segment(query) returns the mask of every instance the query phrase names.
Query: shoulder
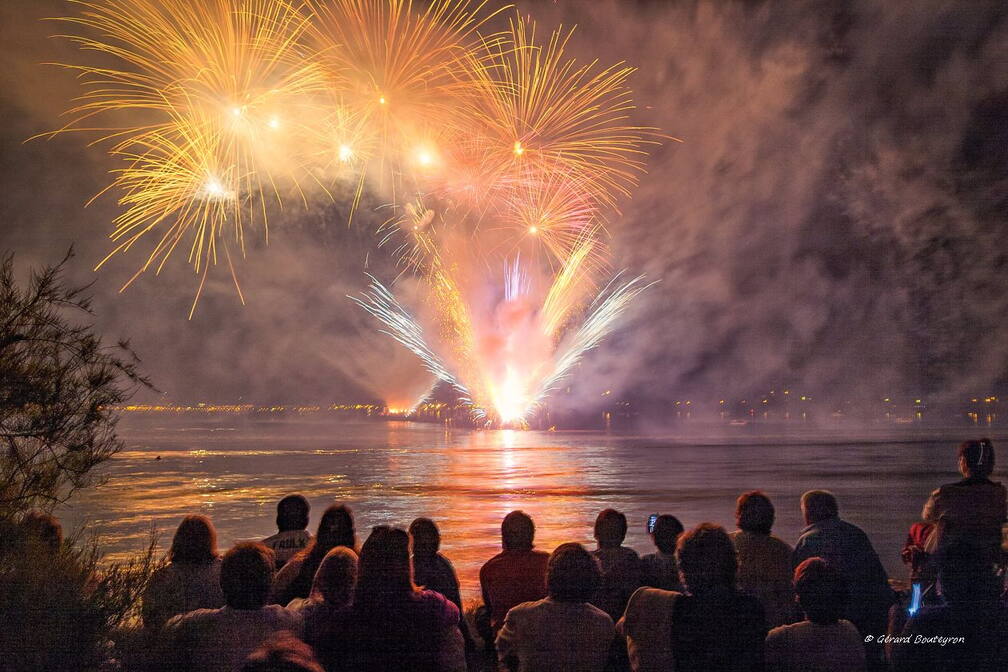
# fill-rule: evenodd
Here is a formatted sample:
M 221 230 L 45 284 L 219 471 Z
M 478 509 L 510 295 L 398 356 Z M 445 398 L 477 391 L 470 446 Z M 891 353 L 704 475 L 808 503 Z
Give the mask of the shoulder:
M 165 625 L 165 630 L 180 630 L 192 627 L 197 627 L 203 624 L 219 620 L 221 613 L 221 609 L 200 609 L 183 614 L 177 615 L 171 618 Z
M 448 622 L 453 622 L 457 621 L 459 614 L 458 608 L 442 594 L 436 591 L 430 590 L 421 590 L 416 595 L 417 602 L 429 609 L 441 620 Z
M 850 621 L 845 619 L 838 620 L 838 629 L 842 636 L 854 638 L 860 642 L 861 638 L 860 632 L 856 626 Z
M 504 561 L 505 556 L 503 552 L 501 552 L 491 558 L 482 565 L 479 573 L 481 578 L 486 574 L 493 571 L 499 565 Z
M 803 628 L 804 622 L 802 623 L 788 624 L 773 628 L 768 633 L 766 639 L 767 645 L 782 644 L 788 640 L 793 634 Z
M 790 544 L 776 536 L 770 535 L 768 538 L 768 544 L 772 546 L 782 553 L 790 554 L 793 550 Z
M 277 624 L 283 625 L 300 623 L 301 616 L 297 611 L 275 604 L 263 606 L 261 613 L 265 620 L 271 621 Z

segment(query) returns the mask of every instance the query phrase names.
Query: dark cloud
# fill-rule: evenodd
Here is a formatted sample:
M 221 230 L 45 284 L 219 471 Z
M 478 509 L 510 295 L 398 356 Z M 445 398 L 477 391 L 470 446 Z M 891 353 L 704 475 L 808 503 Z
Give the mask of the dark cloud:
M 662 281 L 641 300 L 626 328 L 581 371 L 586 387 L 601 385 L 660 395 L 725 394 L 787 383 L 818 392 L 871 393 L 982 391 L 1006 380 L 1008 347 L 1001 331 L 1008 310 L 1005 237 L 1008 200 L 1008 11 L 1001 2 L 572 2 L 519 4 L 545 28 L 561 22 L 580 26 L 569 48 L 580 57 L 627 61 L 641 68 L 634 78 L 639 120 L 684 140 L 658 148 L 635 195 L 610 222 L 617 264 Z M 82 205 L 104 185 L 109 164 L 101 152 L 74 134 L 23 144 L 24 138 L 57 127 L 59 112 L 76 91 L 71 74 L 40 62 L 71 59 L 71 51 L 40 18 L 63 12 L 62 2 L 4 2 L 0 70 L 2 216 L 1 247 L 14 249 L 23 263 L 55 262 L 70 243 L 77 246 L 74 277 L 95 282 L 99 326 L 110 335 L 130 335 L 157 384 L 176 398 L 330 399 L 388 395 L 398 387 L 423 385 L 420 369 L 344 298 L 365 285 L 364 264 L 389 274 L 387 253 L 378 249 L 370 229 L 381 217 L 372 201 L 351 229 L 340 206 L 307 210 L 294 203 L 272 220 L 270 247 L 253 244 L 239 270 L 248 305 L 239 305 L 226 272 L 209 282 L 194 320 L 185 320 L 196 279 L 180 258 L 158 278 L 145 277 L 123 294 L 117 292 L 139 259 L 118 260 L 97 276 L 89 270 L 109 249 L 105 236 L 117 211 L 113 197 Z

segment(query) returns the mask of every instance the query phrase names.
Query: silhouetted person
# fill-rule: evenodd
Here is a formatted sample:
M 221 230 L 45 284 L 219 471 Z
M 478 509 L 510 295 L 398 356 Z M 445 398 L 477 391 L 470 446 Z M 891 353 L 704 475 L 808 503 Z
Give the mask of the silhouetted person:
M 203 515 L 191 515 L 185 517 L 178 526 L 167 555 L 168 564 L 153 573 L 143 594 L 141 612 L 144 624 L 148 628 L 159 629 L 170 617 L 199 609 L 210 609 L 222 607 L 225 602 L 220 580 L 221 559 L 217 550 L 216 532 L 210 520 Z
M 358 557 L 352 549 L 340 546 L 329 551 L 316 572 L 309 597 L 294 599 L 287 608 L 296 612 L 303 618 L 303 640 L 312 646 L 317 656 L 328 672 L 351 671 L 359 669 L 359 662 L 352 636 L 352 626 L 353 620 L 352 603 L 358 576 Z
M 413 582 L 410 557 L 409 536 L 404 530 L 377 526 L 362 546 L 359 562 L 359 573 L 353 606 L 355 637 L 364 672 L 379 672 L 396 671 L 426 672 L 466 670 L 462 637 L 458 628 L 459 609 L 438 592 L 419 589 Z
M 893 662 L 896 672 L 946 671 L 965 672 L 1002 672 L 1008 669 L 1008 609 L 999 598 L 1004 583 L 986 549 L 954 539 L 944 546 L 938 557 L 939 580 L 946 605 L 924 607 L 905 625 L 902 635 L 909 638 L 909 643 L 899 643 L 894 647 Z M 942 645 L 932 638 L 964 638 Z
M 533 548 L 535 527 L 531 518 L 522 511 L 513 511 L 503 518 L 501 527 L 502 551 L 484 564 L 479 573 L 482 596 L 490 617 L 491 632 L 479 632 L 483 637 L 492 643 L 508 611 L 517 604 L 543 599 L 546 595 L 546 570 L 550 555 Z
M 580 544 L 566 542 L 553 551 L 549 559 L 547 572 L 548 596 L 540 600 L 517 605 L 508 612 L 495 641 L 499 659 L 504 669 L 520 672 L 601 672 L 605 666 L 614 633 L 613 621 L 603 611 L 589 603 L 595 594 L 601 578 L 597 563 Z
M 769 632 L 765 644 L 766 672 L 864 672 L 866 665 L 865 652 L 860 633 L 850 621 L 842 619 L 848 595 L 847 586 L 839 571 L 820 558 L 809 558 L 802 562 L 794 571 L 794 590 L 798 604 L 806 619 L 801 622 L 774 628 Z
M 796 567 L 803 561 L 811 557 L 821 557 L 839 570 L 850 592 L 846 617 L 857 626 L 862 637 L 879 635 L 886 632 L 889 606 L 894 602 L 894 595 L 888 584 L 887 575 L 868 537 L 860 528 L 839 518 L 838 505 L 834 495 L 826 491 L 815 490 L 804 493 L 801 499 L 801 507 L 807 526 L 801 533 L 792 555 L 792 564 Z M 869 670 L 883 667 L 882 647 L 874 644 L 865 644 Z
M 225 606 L 218 609 L 202 609 L 174 617 L 167 622 L 162 633 L 172 665 L 165 665 L 166 669 L 186 669 L 194 672 L 210 670 L 226 672 L 240 670 L 246 658 L 271 635 L 280 631 L 300 632 L 301 623 L 298 615 L 280 606 L 266 604 L 274 566 L 272 551 L 257 542 L 238 543 L 223 556 L 219 578 L 225 599 Z
M 306 548 L 312 540 L 312 536 L 306 529 L 309 523 L 310 509 L 309 503 L 303 495 L 294 494 L 283 497 L 278 503 L 276 521 L 278 532 L 262 541 L 263 544 L 272 549 L 276 557 L 277 569 L 281 568 L 295 555 Z
M 599 565 L 602 577 L 600 588 L 593 603 L 607 613 L 614 621 L 620 618 L 631 595 L 641 584 L 641 572 L 640 559 L 636 551 L 622 545 L 627 532 L 627 521 L 625 515 L 613 509 L 605 509 L 598 514 L 594 527 L 594 537 L 598 544 L 597 549 L 591 553 Z
M 259 648 L 250 655 L 240 672 L 327 672 L 315 657 L 310 646 L 287 633 L 281 633 L 271 637 Z
M 356 549 L 356 535 L 352 511 L 346 505 L 332 505 L 325 510 L 319 524 L 316 535 L 305 549 L 298 553 L 277 573 L 271 593 L 271 601 L 284 605 L 296 598 L 303 598 L 309 595 L 315 574 L 322 560 L 331 549 L 340 546 Z
M 730 535 L 735 546 L 739 564 L 737 576 L 738 586 L 741 590 L 758 598 L 764 607 L 768 628 L 791 622 L 794 613 L 791 582 L 792 570 L 791 561 L 792 547 L 770 533 L 775 519 L 775 510 L 769 498 L 759 490 L 742 494 L 737 500 L 736 513 L 736 523 L 739 529 Z
M 707 672 L 746 672 L 763 669 L 763 644 L 767 632 L 763 608 L 758 599 L 736 589 L 737 556 L 732 541 L 722 527 L 709 523 L 704 523 L 678 537 L 676 556 L 684 586 L 688 592 L 675 599 L 671 620 L 672 653 L 678 670 L 693 670 Z
M 48 513 L 38 510 L 32 510 L 23 514 L 20 520 L 20 527 L 27 543 L 39 546 L 41 550 L 45 550 L 53 554 L 60 553 L 63 541 L 63 533 L 62 526 L 57 518 Z
M 962 542 L 986 550 L 994 560 L 999 560 L 1002 543 L 1002 526 L 1008 517 L 1006 510 L 1006 488 L 1000 483 L 992 482 L 989 478 L 993 471 L 995 461 L 994 448 L 989 438 L 976 441 L 966 441 L 958 449 L 959 469 L 964 478 L 957 482 L 944 485 L 933 492 L 923 508 L 922 519 L 937 526 L 928 541 L 927 550 L 933 554 L 947 543 Z
M 671 591 L 681 591 L 681 586 L 679 579 L 678 567 L 675 561 L 675 550 L 677 539 L 684 529 L 681 523 L 675 516 L 664 514 L 657 517 L 653 529 L 650 534 L 657 549 L 656 552 L 641 556 L 641 585 Z
M 463 611 L 458 580 L 453 564 L 439 551 L 441 539 L 439 529 L 431 519 L 422 517 L 414 520 L 408 530 L 411 537 L 412 545 L 413 576 L 416 584 L 426 589 L 441 593 L 458 607 L 460 614 L 459 627 L 468 651 L 473 646 Z

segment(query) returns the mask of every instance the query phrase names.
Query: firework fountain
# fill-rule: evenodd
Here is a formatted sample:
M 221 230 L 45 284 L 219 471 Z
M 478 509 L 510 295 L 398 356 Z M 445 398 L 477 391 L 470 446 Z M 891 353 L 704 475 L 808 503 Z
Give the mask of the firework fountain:
M 517 15 L 504 22 L 506 9 L 468 0 L 435 0 L 415 6 L 406 0 L 77 0 L 79 13 L 59 20 L 75 29 L 65 37 L 102 56 L 103 65 L 67 64 L 80 74 L 84 90 L 60 132 L 96 132 L 120 165 L 108 189 L 118 194 L 123 211 L 114 222 L 112 257 L 148 246 L 134 280 L 148 270 L 159 271 L 178 248 L 185 250 L 199 280 L 193 311 L 210 269 L 225 263 L 233 278 L 250 230 L 268 232 L 267 211 L 287 198 L 332 197 L 331 184 L 350 175 L 357 182 L 350 219 L 365 187 L 389 196 L 393 214 L 376 233 L 409 274 L 421 279 L 432 308 L 419 317 L 376 277 L 355 302 L 378 320 L 383 331 L 418 356 L 436 379 L 453 387 L 469 405 L 474 419 L 493 426 L 520 426 L 617 324 L 618 318 L 648 283 L 608 269 L 604 220 L 633 189 L 656 130 L 631 125 L 630 66 L 579 64 L 564 53 L 573 31 L 559 29 L 540 41 L 534 21 Z

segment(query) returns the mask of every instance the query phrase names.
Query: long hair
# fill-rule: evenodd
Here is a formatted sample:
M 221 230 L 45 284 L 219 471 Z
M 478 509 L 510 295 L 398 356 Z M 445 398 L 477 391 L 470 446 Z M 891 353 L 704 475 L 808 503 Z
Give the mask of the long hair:
M 372 607 L 412 598 L 418 590 L 413 581 L 410 553 L 410 542 L 408 533 L 403 530 L 386 526 L 376 526 L 363 545 L 359 558 L 357 583 L 354 603 L 359 606 Z
M 284 604 L 297 597 L 307 597 L 310 592 L 316 572 L 327 553 L 334 548 L 341 546 L 356 550 L 356 535 L 353 515 L 351 509 L 345 505 L 334 505 L 328 507 L 323 514 L 315 536 L 308 546 L 295 557 L 302 561 L 300 571 L 284 594 L 280 595 L 280 602 Z
M 176 562 L 198 564 L 206 564 L 212 562 L 218 558 L 216 531 L 210 519 L 202 515 L 187 515 L 180 523 L 175 533 L 168 554 L 169 561 Z

